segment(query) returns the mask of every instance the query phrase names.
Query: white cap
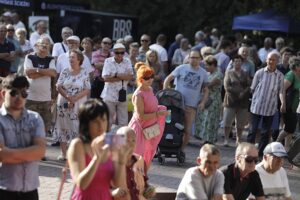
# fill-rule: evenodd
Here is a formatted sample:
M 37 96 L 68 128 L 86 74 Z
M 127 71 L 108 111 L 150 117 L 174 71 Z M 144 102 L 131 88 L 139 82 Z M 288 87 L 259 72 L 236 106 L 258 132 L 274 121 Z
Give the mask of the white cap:
M 125 46 L 124 45 L 120 43 L 116 43 L 113 47 L 113 50 L 118 49 L 125 49 Z
M 75 41 L 80 42 L 80 38 L 78 36 L 74 35 L 70 36 L 65 40 L 69 41 L 67 40 L 71 40 Z
M 2 14 L 2 15 L 6 17 L 12 17 L 12 13 L 9 11 L 7 11 Z
M 274 155 L 278 157 L 286 157 L 288 156 L 286 151 L 283 145 L 279 142 L 273 142 L 269 144 L 265 147 L 264 152 L 264 154 L 270 154 Z

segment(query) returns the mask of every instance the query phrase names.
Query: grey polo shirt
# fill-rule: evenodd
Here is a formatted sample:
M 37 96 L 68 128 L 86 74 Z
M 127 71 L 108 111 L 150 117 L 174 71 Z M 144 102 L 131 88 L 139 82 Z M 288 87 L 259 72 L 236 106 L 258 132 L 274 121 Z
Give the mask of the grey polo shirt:
M 6 107 L 2 106 L 0 110 L 0 143 L 4 144 L 7 147 L 14 149 L 21 148 L 25 148 L 33 145 L 33 138 L 38 137 L 45 137 L 45 130 L 43 121 L 39 114 L 35 112 L 25 109 L 23 110 L 21 118 L 17 120 L 13 119 L 11 115 L 7 113 Z M 26 162 L 19 164 L 8 164 L 2 163 L 2 166 L 0 166 L 0 189 L 11 191 L 26 192 L 34 190 L 38 188 L 39 184 L 39 170 L 38 161 L 34 161 L 32 162 Z

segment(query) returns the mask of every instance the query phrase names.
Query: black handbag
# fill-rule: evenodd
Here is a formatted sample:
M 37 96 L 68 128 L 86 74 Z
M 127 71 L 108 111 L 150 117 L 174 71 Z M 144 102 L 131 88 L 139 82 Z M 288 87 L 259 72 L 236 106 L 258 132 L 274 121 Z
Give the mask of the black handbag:
M 119 102 L 126 102 L 127 97 L 126 99 L 127 96 L 126 91 L 124 88 L 123 83 L 123 79 L 122 82 L 122 89 L 119 90 L 119 94 L 118 99 Z

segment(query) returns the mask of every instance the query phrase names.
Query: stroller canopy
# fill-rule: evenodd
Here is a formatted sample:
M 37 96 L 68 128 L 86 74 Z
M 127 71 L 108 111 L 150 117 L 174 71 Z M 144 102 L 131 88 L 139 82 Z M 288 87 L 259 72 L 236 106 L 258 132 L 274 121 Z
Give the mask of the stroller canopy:
M 159 104 L 167 106 L 173 106 L 182 109 L 184 109 L 184 100 L 180 92 L 176 90 L 172 89 L 165 89 L 167 90 L 162 90 L 157 92 L 156 96 L 158 100 Z

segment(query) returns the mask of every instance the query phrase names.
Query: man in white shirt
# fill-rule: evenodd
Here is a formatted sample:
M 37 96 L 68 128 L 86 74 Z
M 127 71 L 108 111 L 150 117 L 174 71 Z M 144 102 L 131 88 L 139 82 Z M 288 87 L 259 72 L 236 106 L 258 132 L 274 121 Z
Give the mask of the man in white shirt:
M 35 51 L 35 46 L 34 46 L 39 38 L 42 36 L 48 37 L 52 46 L 53 42 L 53 41 L 50 35 L 48 34 L 47 33 L 48 27 L 46 21 L 41 20 L 41 21 L 38 22 L 36 26 L 36 31 L 31 34 L 30 39 L 30 44 L 33 48 Z
M 256 165 L 256 170 L 259 174 L 263 187 L 265 198 L 266 200 L 277 199 L 287 200 L 291 200 L 291 194 L 288 181 L 287 174 L 283 167 L 284 158 L 287 157 L 287 153 L 282 144 L 278 142 L 273 142 L 268 144 L 264 150 L 264 154 L 262 162 Z
M 66 51 L 68 52 L 62 54 L 58 57 L 56 66 L 56 70 L 58 74 L 60 73 L 66 68 L 70 67 L 69 56 L 69 51 Z M 76 49 L 75 50 L 79 49 L 80 45 L 80 39 L 78 36 L 72 35 L 66 39 L 69 49 L 70 50 Z M 84 55 L 84 59 L 82 64 L 81 67 L 87 69 L 87 70 L 90 74 L 94 70 L 88 58 Z
M 266 37 L 264 41 L 264 47 L 260 48 L 258 52 L 259 59 L 260 59 L 262 63 L 266 63 L 266 60 L 269 53 L 273 51 L 272 44 L 273 46 L 273 42 L 272 38 L 268 37 Z
M 116 43 L 113 48 L 114 53 L 114 57 L 110 57 L 105 59 L 104 65 L 102 73 L 102 77 L 105 81 L 105 85 L 103 90 L 101 96 L 108 107 L 110 116 L 109 123 L 109 129 L 113 123 L 118 126 L 124 126 L 128 124 L 128 114 L 126 96 L 125 92 L 125 101 L 121 98 L 121 89 L 126 91 L 127 89 L 128 82 L 134 78 L 133 74 L 132 65 L 129 59 L 124 58 L 125 50 L 125 46 L 120 43 Z M 113 121 L 116 114 L 116 122 Z
M 63 27 L 65 28 L 62 28 L 61 36 L 63 40 L 61 41 L 63 42 L 58 42 L 54 44 L 52 52 L 52 56 L 56 59 L 62 54 L 67 52 L 69 50 L 67 42 L 67 38 L 73 35 L 73 31 L 72 29 L 68 27 Z
M 200 150 L 199 158 L 198 156 L 197 161 L 198 166 L 190 168 L 187 170 L 181 182 L 177 191 L 176 200 L 222 200 L 222 196 L 224 188 L 224 176 L 222 172 L 218 170 L 220 162 L 220 153 L 219 149 L 215 146 L 211 144 L 205 144 Z
M 166 36 L 163 34 L 159 34 L 156 39 L 156 43 L 149 46 L 151 47 L 149 47 L 151 50 L 155 50 L 157 52 L 159 61 L 160 62 L 165 74 L 169 74 L 168 63 L 168 55 L 166 49 L 163 47 L 166 43 Z

